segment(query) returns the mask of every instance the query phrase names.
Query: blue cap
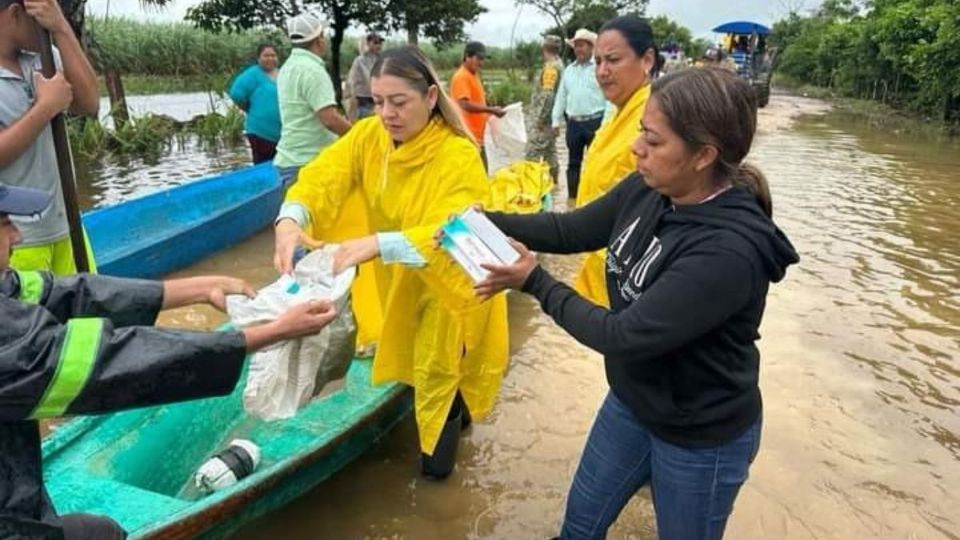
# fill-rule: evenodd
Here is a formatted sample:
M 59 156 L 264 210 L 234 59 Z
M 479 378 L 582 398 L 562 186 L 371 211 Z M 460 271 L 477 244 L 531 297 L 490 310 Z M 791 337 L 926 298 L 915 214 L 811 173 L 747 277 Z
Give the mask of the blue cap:
M 48 207 L 52 199 L 52 195 L 44 191 L 32 189 L 9 186 L 0 184 L 0 213 L 23 216 L 39 214 Z

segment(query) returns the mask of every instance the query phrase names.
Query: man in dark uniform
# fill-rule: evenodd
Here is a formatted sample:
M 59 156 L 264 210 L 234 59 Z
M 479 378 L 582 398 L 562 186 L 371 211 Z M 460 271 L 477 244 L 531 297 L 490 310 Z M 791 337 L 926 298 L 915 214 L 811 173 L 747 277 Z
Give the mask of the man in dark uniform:
M 73 514 L 58 517 L 43 487 L 39 419 L 74 415 L 106 413 L 126 409 L 228 394 L 236 386 L 247 353 L 286 339 L 317 333 L 337 315 L 331 304 L 321 301 L 298 306 L 271 323 L 230 332 L 196 332 L 153 328 L 159 310 L 205 302 L 223 310 L 226 294 L 255 294 L 243 280 L 219 276 L 196 277 L 163 282 L 115 278 L 82 274 L 56 280 L 47 272 L 21 272 L 8 270 L 10 250 L 22 238 L 10 215 L 39 215 L 50 203 L 51 195 L 42 191 L 0 185 L 0 399 L 0 539 L 108 540 L 125 538 L 126 534 L 114 521 L 104 517 Z

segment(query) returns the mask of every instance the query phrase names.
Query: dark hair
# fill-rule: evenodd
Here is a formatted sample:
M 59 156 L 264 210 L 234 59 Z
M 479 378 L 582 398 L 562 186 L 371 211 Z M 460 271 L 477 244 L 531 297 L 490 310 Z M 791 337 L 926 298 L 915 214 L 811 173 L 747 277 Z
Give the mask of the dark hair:
M 655 59 L 654 65 L 651 69 L 651 78 L 654 79 L 659 77 L 665 65 L 666 61 L 666 56 L 662 53 L 657 53 Z
M 419 48 L 412 46 L 386 50 L 374 64 L 371 70 L 371 78 L 389 75 L 404 79 L 414 88 L 425 96 L 431 86 L 436 86 L 438 93 L 437 103 L 431 114 L 441 116 L 448 125 L 457 133 L 473 141 L 473 136 L 466 130 L 458 109 L 439 83 L 439 77 L 430 62 Z
M 257 46 L 256 53 L 256 57 L 258 60 L 263 53 L 266 49 L 272 49 L 276 52 L 278 52 L 276 47 L 273 43 L 265 42 L 261 43 Z
M 614 18 L 606 22 L 601 28 L 598 34 L 608 31 L 616 31 L 620 33 L 637 56 L 643 56 L 647 50 L 653 49 L 655 60 L 659 55 L 659 53 L 654 36 L 653 30 L 647 19 L 634 15 L 622 15 Z
M 464 49 L 463 57 L 464 61 L 467 58 L 479 55 L 485 55 L 486 51 L 484 44 L 480 42 L 476 41 L 472 41 L 467 43 Z
M 692 150 L 713 145 L 719 153 L 714 165 L 714 176 L 719 180 L 729 180 L 750 190 L 767 216 L 772 216 L 772 202 L 766 178 L 759 169 L 743 162 L 750 150 L 757 123 L 757 103 L 756 94 L 749 84 L 726 69 L 707 67 L 681 70 L 664 76 L 653 82 L 651 97 L 668 120 L 671 129 L 681 137 Z
M 18 4 L 22 5 L 23 4 L 23 0 L 0 0 L 0 10 L 4 10 L 13 5 Z

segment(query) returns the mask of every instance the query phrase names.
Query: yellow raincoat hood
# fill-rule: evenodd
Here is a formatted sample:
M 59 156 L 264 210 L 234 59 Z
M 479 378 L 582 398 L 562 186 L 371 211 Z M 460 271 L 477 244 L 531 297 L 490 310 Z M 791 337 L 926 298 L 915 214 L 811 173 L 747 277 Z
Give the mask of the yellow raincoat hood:
M 618 110 L 612 118 L 598 130 L 590 146 L 586 155 L 576 202 L 577 208 L 582 207 L 605 194 L 630 173 L 635 170 L 636 162 L 630 148 L 638 135 L 639 124 L 651 92 L 649 84 L 637 90 L 622 109 Z M 601 250 L 587 255 L 575 283 L 575 288 L 580 294 L 599 305 L 610 307 L 606 288 L 605 273 L 606 250 Z
M 423 452 L 432 453 L 458 388 L 474 418 L 482 418 L 492 409 L 508 361 L 508 332 L 504 294 L 484 303 L 474 295 L 472 281 L 445 252 L 434 248 L 433 236 L 450 215 L 478 202 L 488 203 L 489 184 L 476 146 L 436 118 L 414 139 L 396 147 L 377 116 L 360 121 L 343 137 L 301 170 L 296 184 L 289 191 L 285 200 L 302 204 L 310 213 L 312 234 L 320 238 L 347 208 L 344 203 L 353 193 L 362 198 L 368 228 L 357 235 L 400 230 L 428 262 L 421 268 L 382 264 L 378 259 L 370 264 L 383 310 L 383 326 L 373 366 L 373 382 L 398 381 L 415 387 L 415 413 Z

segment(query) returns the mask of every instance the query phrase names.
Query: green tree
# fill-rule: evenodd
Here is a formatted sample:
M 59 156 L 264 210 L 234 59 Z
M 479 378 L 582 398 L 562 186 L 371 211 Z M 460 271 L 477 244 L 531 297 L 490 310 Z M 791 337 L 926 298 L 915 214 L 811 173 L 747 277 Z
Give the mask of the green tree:
M 300 4 L 287 0 L 207 0 L 195 6 L 188 9 L 185 18 L 196 26 L 207 30 L 235 32 L 258 27 L 271 27 L 282 28 L 285 20 L 301 11 Z
M 708 48 L 714 45 L 713 41 L 705 38 L 696 38 L 691 44 L 689 49 L 685 49 L 685 53 L 688 58 L 694 58 L 692 59 L 700 58 Z
M 855 0 L 823 0 L 823 1 L 818 11 L 821 16 L 831 19 L 844 19 L 848 20 L 858 15 L 860 11 L 860 7 Z
M 947 121 L 960 120 L 960 4 L 955 0 L 826 0 L 816 12 L 807 16 L 793 12 L 774 24 L 770 42 L 782 51 L 777 70 L 799 80 L 831 88 L 845 95 L 878 100 L 921 112 L 935 114 Z
M 543 62 L 542 57 L 542 44 L 538 41 L 523 41 L 518 43 L 512 48 L 511 55 L 512 55 L 511 68 L 518 67 L 524 70 L 527 83 L 532 83 L 538 69 Z
M 692 56 L 696 55 L 692 33 L 689 29 L 666 16 L 661 15 L 651 19 L 650 21 L 657 43 L 661 48 L 670 43 L 676 43 L 684 52 L 688 56 Z
M 386 12 L 390 17 L 386 27 L 405 32 L 408 44 L 418 44 L 420 36 L 428 37 L 441 43 L 450 43 L 462 41 L 464 37 L 464 27 L 466 23 L 473 22 L 483 13 L 487 11 L 477 0 L 388 0 Z
M 572 36 L 578 28 L 586 28 L 596 32 L 609 20 L 619 15 L 618 11 L 613 7 L 607 4 L 592 4 L 579 9 L 571 15 L 566 27 L 559 34 L 565 36 Z
M 312 9 L 321 11 L 330 19 L 333 32 L 330 38 L 331 74 L 338 101 L 341 97 L 341 51 L 346 31 L 352 24 L 372 26 L 382 24 L 385 19 L 385 3 L 381 0 L 317 0 L 302 4 L 295 0 L 206 0 L 187 11 L 186 18 L 201 28 L 216 31 L 233 31 L 266 25 L 271 26 L 282 26 L 283 21 L 305 9 Z
M 602 23 L 618 14 L 633 13 L 644 14 L 650 0 L 515 0 L 518 6 L 528 5 L 534 8 L 550 17 L 554 24 L 554 30 L 562 30 L 562 35 L 570 37 L 575 29 L 581 26 L 597 30 Z M 590 25 L 584 24 L 576 26 L 576 18 L 586 22 L 595 23 Z M 597 24 L 598 15 L 610 15 Z

